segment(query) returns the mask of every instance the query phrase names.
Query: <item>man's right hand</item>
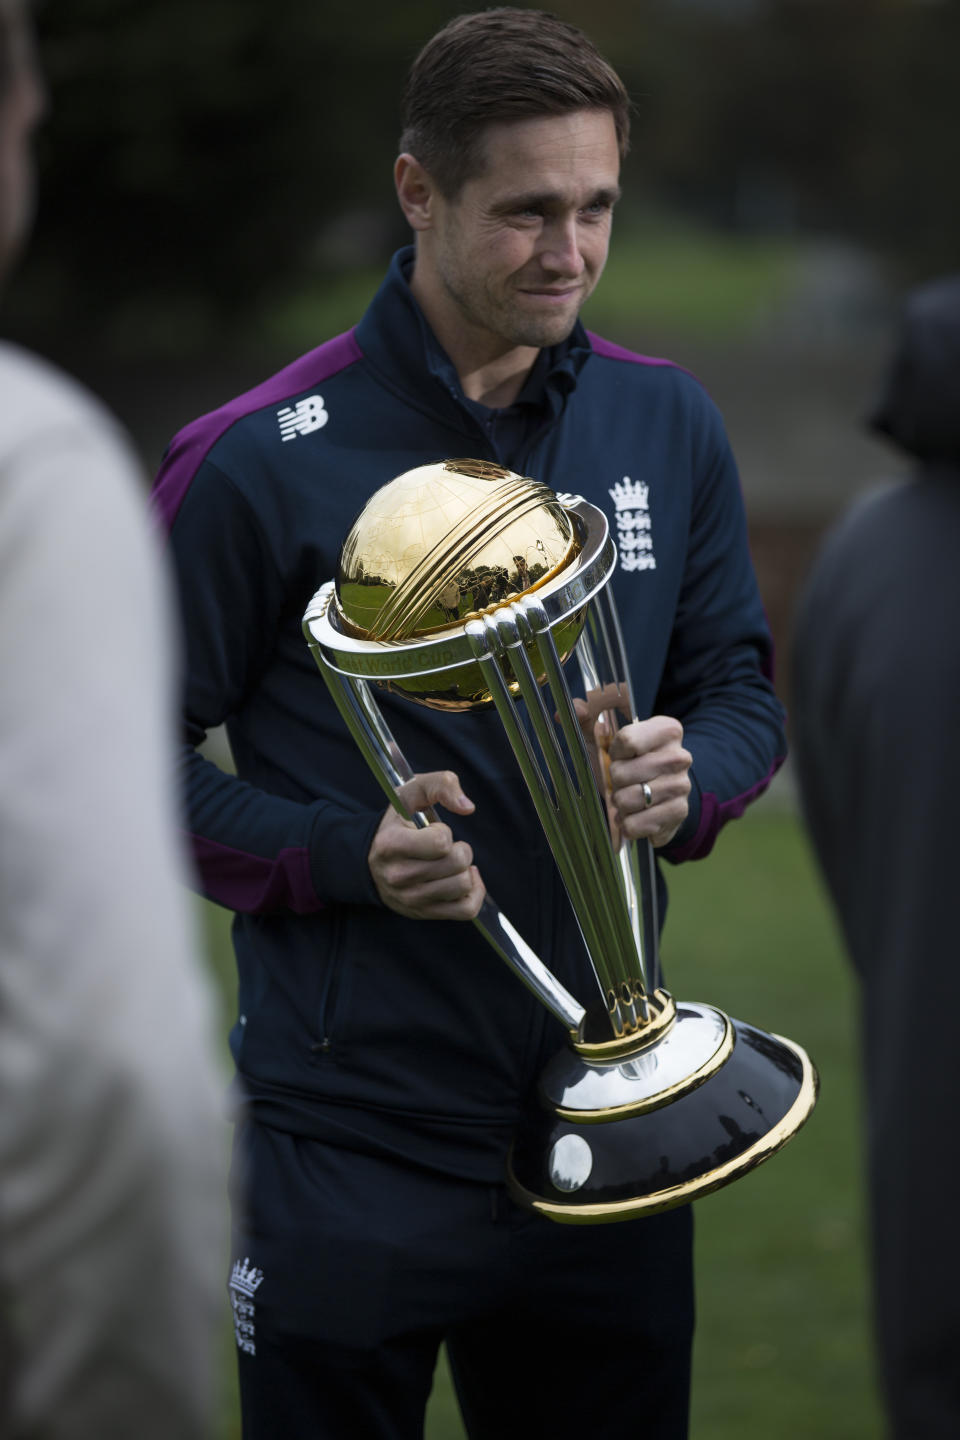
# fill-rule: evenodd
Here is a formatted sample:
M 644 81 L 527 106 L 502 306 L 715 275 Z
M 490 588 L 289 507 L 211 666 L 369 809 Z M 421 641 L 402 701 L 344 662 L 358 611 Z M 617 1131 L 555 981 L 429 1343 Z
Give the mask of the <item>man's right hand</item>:
M 381 821 L 368 854 L 368 864 L 377 890 L 384 905 L 407 918 L 470 920 L 477 915 L 486 891 L 473 860 L 472 848 L 463 841 L 454 841 L 451 829 L 440 821 L 420 830 L 389 806 Z M 462 792 L 457 776 L 451 772 L 435 772 L 419 775 L 400 788 L 399 796 L 410 813 L 439 804 L 458 814 L 469 815 L 476 807 Z

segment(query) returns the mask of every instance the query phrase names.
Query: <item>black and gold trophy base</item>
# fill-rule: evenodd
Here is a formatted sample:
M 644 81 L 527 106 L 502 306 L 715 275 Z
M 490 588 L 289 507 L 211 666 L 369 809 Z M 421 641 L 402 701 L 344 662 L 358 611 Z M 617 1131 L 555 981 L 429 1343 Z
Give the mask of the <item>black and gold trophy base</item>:
M 752 1170 L 786 1144 L 808 1117 L 816 1101 L 819 1079 L 807 1054 L 794 1043 L 736 1020 L 728 1021 L 733 1042 L 722 1061 L 706 1078 L 691 1077 L 687 1090 L 673 1088 L 658 1106 L 655 1096 L 640 1103 L 639 1113 L 583 1112 L 578 1120 L 541 1094 L 539 1105 L 524 1118 L 515 1138 L 508 1163 L 508 1183 L 516 1201 L 554 1221 L 569 1224 L 612 1223 L 671 1209 L 717 1190 Z

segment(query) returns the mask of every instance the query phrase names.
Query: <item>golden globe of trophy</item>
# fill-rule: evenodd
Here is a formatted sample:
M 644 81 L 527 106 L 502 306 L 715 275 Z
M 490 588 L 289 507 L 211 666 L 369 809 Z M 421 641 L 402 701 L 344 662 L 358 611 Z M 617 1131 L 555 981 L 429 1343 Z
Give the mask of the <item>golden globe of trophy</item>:
M 806 1053 L 790 1040 L 757 1029 L 700 1002 L 677 1002 L 663 986 L 659 965 L 654 860 L 649 844 L 614 839 L 608 817 L 603 749 L 587 742 L 563 665 L 573 656 L 582 682 L 581 714 L 606 717 L 605 735 L 635 717 L 626 654 L 609 584 L 617 557 L 603 512 L 576 496 L 556 494 L 544 484 L 481 460 L 446 460 L 401 474 L 371 497 L 343 544 L 337 576 L 317 591 L 304 617 L 304 633 L 341 715 L 395 809 L 407 815 L 397 792 L 413 775 L 375 700 L 380 687 L 432 708 L 456 712 L 494 705 L 551 847 L 598 987 L 583 1002 L 571 995 L 527 944 L 488 894 L 474 925 L 567 1031 L 513 1140 L 506 1177 L 516 1199 L 555 1221 L 599 1224 L 671 1208 L 719 1188 L 756 1167 L 785 1144 L 806 1120 L 817 1098 L 817 1075 Z M 423 827 L 437 818 L 428 811 L 406 817 Z

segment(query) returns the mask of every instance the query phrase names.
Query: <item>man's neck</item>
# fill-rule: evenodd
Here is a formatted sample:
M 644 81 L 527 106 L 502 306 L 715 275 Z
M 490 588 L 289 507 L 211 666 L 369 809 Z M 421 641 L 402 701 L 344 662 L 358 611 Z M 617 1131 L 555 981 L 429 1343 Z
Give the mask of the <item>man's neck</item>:
M 464 394 L 470 399 L 490 408 L 505 408 L 514 403 L 523 388 L 540 352 L 534 348 L 514 348 L 505 355 L 473 369 L 463 367 L 454 361 Z
M 537 347 L 511 346 L 496 337 L 467 325 L 438 300 L 425 285 L 418 283 L 416 265 L 410 280 L 410 287 L 436 339 L 452 362 L 466 398 L 492 408 L 503 408 L 512 404 L 520 393 L 540 353 Z

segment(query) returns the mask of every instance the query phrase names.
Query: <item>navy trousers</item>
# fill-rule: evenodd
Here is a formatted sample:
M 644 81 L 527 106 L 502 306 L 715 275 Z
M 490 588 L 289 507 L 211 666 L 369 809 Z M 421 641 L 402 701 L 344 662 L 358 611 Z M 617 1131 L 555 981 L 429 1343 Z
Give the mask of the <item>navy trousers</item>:
M 504 1188 L 467 1181 L 401 1163 L 246 1123 L 235 1147 L 232 1300 L 237 1331 L 244 1440 L 418 1440 L 439 1347 L 446 1341 L 464 1422 L 471 1440 L 503 1440 L 513 1434 L 557 1440 L 630 1440 L 682 1440 L 686 1436 L 693 1323 L 692 1222 L 689 1208 L 609 1226 L 561 1226 L 515 1207 Z

